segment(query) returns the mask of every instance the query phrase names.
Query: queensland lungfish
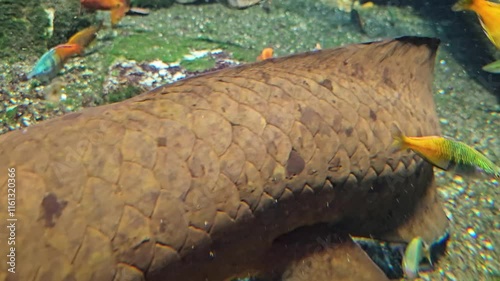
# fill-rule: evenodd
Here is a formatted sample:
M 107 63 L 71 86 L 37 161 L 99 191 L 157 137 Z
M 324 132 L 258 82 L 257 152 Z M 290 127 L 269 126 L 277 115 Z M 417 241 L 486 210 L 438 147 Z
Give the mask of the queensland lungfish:
M 403 37 L 395 39 L 313 51 L 225 69 L 163 86 L 123 102 L 86 109 L 0 136 L 0 186 L 7 187 L 8 169 L 15 169 L 16 274 L 10 275 L 6 261 L 0 262 L 0 280 L 88 280 L 101 281 L 134 280 L 214 281 L 249 275 L 280 276 L 285 280 L 346 280 L 386 280 L 385 276 L 351 239 L 349 235 L 365 236 L 405 243 L 418 236 L 428 243 L 443 235 L 447 222 L 433 186 L 432 166 L 410 151 L 393 152 L 390 125 L 395 124 L 409 136 L 438 135 L 440 131 L 431 89 L 432 75 L 438 40 L 429 38 Z M 6 222 L 7 214 L 4 200 L 0 220 Z M 7 198 L 7 188 L 0 188 L 0 198 Z M 6 232 L 1 231 L 1 241 L 7 241 Z

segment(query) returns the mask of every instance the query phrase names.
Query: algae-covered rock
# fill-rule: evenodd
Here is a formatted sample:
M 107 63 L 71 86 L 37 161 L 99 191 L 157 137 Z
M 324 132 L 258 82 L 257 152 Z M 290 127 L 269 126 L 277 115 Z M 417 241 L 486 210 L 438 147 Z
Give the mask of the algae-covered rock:
M 67 0 L 46 0 L 42 1 L 36 0 L 0 0 L 0 34 L 0 57 L 4 58 L 9 57 L 17 61 L 23 54 L 33 54 L 40 55 L 48 49 L 58 44 L 65 43 L 69 37 L 78 31 L 94 22 L 95 14 L 80 13 L 80 5 L 79 1 Z M 50 19 L 49 10 L 53 10 L 53 20 Z
M 80 1 L 68 0 L 43 0 L 43 8 L 50 8 L 54 9 L 53 29 L 53 33 L 48 42 L 48 48 L 58 44 L 65 43 L 67 39 L 77 32 L 97 21 L 95 13 L 86 13 L 80 6 Z
M 246 8 L 257 4 L 261 2 L 263 0 L 218 0 L 218 2 L 220 2 L 234 8 L 238 8 L 240 9 L 242 8 Z
M 46 49 L 47 45 L 47 28 L 50 24 L 46 13 L 40 4 L 38 0 L 26 0 L 22 1 L 16 0 L 0 0 L 0 26 L 3 26 L 0 30 L 0 57 L 16 57 L 24 51 L 31 50 L 42 51 Z
M 199 0 L 176 0 L 176 2 L 183 4 L 185 4 L 194 3 L 198 1 Z

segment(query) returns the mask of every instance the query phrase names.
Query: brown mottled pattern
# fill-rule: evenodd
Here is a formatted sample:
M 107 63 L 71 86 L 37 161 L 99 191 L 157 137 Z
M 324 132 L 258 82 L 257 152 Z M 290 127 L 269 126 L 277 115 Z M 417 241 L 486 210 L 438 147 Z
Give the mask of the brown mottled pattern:
M 432 168 L 409 152 L 390 154 L 390 124 L 395 121 L 407 135 L 427 135 L 440 134 L 431 90 L 432 72 L 437 44 L 435 39 L 406 37 L 395 40 L 353 45 L 341 48 L 300 54 L 224 70 L 168 85 L 120 103 L 87 109 L 0 136 L 0 198 L 6 198 L 7 167 L 16 167 L 17 274 L 7 274 L 4 252 L 0 261 L 0 280 L 40 281 L 123 280 L 220 280 L 236 274 L 259 271 L 261 260 L 277 238 L 299 227 L 322 222 L 338 223 L 338 228 L 359 235 L 381 236 L 397 227 L 410 215 L 419 197 L 432 185 Z M 6 222 L 5 200 L 1 202 L 0 221 Z M 435 238 L 439 233 L 426 233 L 428 239 Z M 6 241 L 6 231 L 1 231 L 1 241 Z

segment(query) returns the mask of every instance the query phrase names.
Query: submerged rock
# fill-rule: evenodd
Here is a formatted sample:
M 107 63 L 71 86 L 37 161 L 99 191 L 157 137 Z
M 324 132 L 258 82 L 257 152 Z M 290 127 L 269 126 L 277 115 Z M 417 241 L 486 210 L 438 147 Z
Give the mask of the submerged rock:
M 255 5 L 259 3 L 264 0 L 217 0 L 217 2 L 219 2 L 234 8 L 246 8 Z M 189 4 L 201 2 L 212 2 L 212 0 L 174 0 L 178 3 L 185 4 Z
M 194 3 L 198 1 L 199 0 L 174 0 L 178 3 L 185 4 Z
M 263 0 L 217 0 L 217 1 L 225 4 L 231 7 L 238 8 L 246 8 L 257 4 L 261 2 Z
M 0 57 L 16 57 L 25 50 L 33 50 L 41 52 L 46 51 L 48 38 L 47 29 L 49 26 L 49 20 L 48 15 L 42 6 L 39 0 L 2 0 L 0 10 Z

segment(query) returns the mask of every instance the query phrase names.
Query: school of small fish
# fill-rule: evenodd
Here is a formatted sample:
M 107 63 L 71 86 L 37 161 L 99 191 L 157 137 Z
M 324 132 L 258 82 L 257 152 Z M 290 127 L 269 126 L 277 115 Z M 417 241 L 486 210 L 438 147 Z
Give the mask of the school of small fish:
M 477 15 L 480 23 L 485 33 L 488 38 L 494 45 L 498 49 L 500 49 L 500 3 L 497 3 L 486 0 L 459 0 L 456 4 L 452 6 L 452 11 L 462 11 L 467 10 L 474 11 Z M 500 60 L 491 63 L 486 65 L 482 68 L 485 71 L 492 73 L 500 73 Z

